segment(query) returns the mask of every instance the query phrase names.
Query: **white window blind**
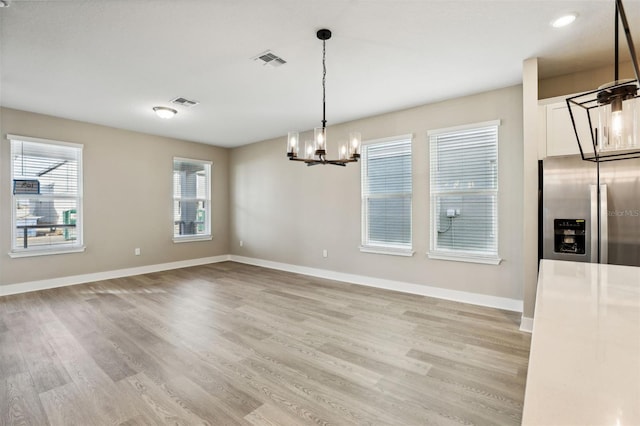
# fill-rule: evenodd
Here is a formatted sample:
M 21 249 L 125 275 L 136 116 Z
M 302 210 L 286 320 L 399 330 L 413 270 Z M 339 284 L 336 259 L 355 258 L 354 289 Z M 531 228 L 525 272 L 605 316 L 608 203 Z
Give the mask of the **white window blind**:
M 436 131 L 429 134 L 430 146 L 431 240 L 430 257 L 447 256 L 470 260 L 498 259 L 497 219 L 498 175 L 498 121 L 449 131 Z
M 67 251 L 78 251 L 82 249 L 82 145 L 17 136 L 7 135 L 11 142 L 11 161 L 13 220 L 12 256 L 61 253 Z
M 174 241 L 187 241 L 211 238 L 211 162 L 179 158 L 174 158 L 173 165 L 173 195 Z
M 362 200 L 362 251 L 370 251 L 394 254 L 411 254 L 412 244 L 412 160 L 411 135 L 373 142 L 363 145 L 361 154 L 362 160 L 361 176 Z

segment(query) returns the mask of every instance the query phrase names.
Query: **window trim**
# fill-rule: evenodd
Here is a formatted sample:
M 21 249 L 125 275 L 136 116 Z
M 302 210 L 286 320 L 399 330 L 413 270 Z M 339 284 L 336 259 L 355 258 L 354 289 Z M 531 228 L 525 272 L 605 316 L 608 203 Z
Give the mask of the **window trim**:
M 202 241 L 211 241 L 213 238 L 211 234 L 206 234 L 208 235 L 194 235 L 174 236 L 172 239 L 173 243 L 184 243 Z
M 213 162 L 209 160 L 202 160 L 184 157 L 174 156 L 172 159 L 172 182 L 171 186 L 172 190 L 172 200 L 174 203 L 177 199 L 173 195 L 175 191 L 173 179 L 173 174 L 175 171 L 175 161 L 181 161 L 204 165 L 208 166 L 207 181 L 206 208 L 207 228 L 208 232 L 206 234 L 176 235 L 172 230 L 172 239 L 173 243 L 183 243 L 203 241 L 211 241 L 213 238 L 212 225 L 211 200 L 212 186 Z M 175 229 L 175 218 L 173 218 L 173 207 L 172 209 L 172 229 Z
M 12 190 L 10 193 L 11 207 L 11 241 L 10 250 L 8 254 L 10 258 L 19 258 L 41 256 L 75 253 L 83 252 L 87 249 L 84 243 L 84 213 L 83 209 L 84 195 L 83 181 L 84 181 L 83 163 L 84 151 L 84 144 L 41 138 L 32 137 L 12 134 L 6 134 L 6 138 L 12 146 L 12 141 L 21 142 L 26 142 L 67 147 L 79 150 L 79 157 L 77 166 L 78 172 L 78 179 L 77 186 L 78 196 L 73 198 L 78 200 L 78 204 L 76 208 L 76 238 L 77 244 L 71 245 L 64 247 L 54 246 L 50 247 L 22 248 L 16 248 L 15 243 L 17 239 L 16 226 L 15 195 Z M 12 182 L 14 178 L 14 166 L 13 161 L 10 157 L 10 181 Z M 9 146 L 10 156 L 13 154 L 13 147 Z
M 501 263 L 502 259 L 499 254 L 499 181 L 499 131 L 501 124 L 501 120 L 494 120 L 444 128 L 431 130 L 427 132 L 427 137 L 429 144 L 429 163 L 431 166 L 432 144 L 433 137 L 445 134 L 489 127 L 496 127 L 496 142 L 498 173 L 498 179 L 495 190 L 484 190 L 472 191 L 473 194 L 495 194 L 496 205 L 495 230 L 496 249 L 495 253 L 483 253 L 471 251 L 447 249 L 440 248 L 435 250 L 437 234 L 435 216 L 435 208 L 433 188 L 433 171 L 430 165 L 429 176 L 429 201 L 430 205 L 429 212 L 429 231 L 430 235 L 429 250 L 426 254 L 431 259 L 486 264 L 497 265 Z
M 360 252 L 366 253 L 401 256 L 409 257 L 415 254 L 413 247 L 413 141 L 414 135 L 412 133 L 377 139 L 362 142 L 363 148 L 366 146 L 387 143 L 408 141 L 411 149 L 411 173 L 412 185 L 410 197 L 411 201 L 410 226 L 410 232 L 411 242 L 409 248 L 403 245 L 385 244 L 377 244 L 370 241 L 366 241 L 369 219 L 365 205 L 365 197 L 363 193 L 364 174 L 366 170 L 368 158 L 366 158 L 362 154 L 361 184 L 361 243 L 359 247 Z M 384 199 L 384 196 L 379 197 Z
M 30 257 L 43 256 L 64 254 L 75 253 L 80 253 L 86 251 L 86 246 L 82 245 L 82 246 L 75 247 L 67 249 L 55 248 L 57 249 L 32 249 L 32 251 L 10 251 L 8 254 L 10 258 L 19 258 Z
M 497 265 L 501 263 L 502 259 L 497 255 L 487 255 L 485 256 L 468 252 L 456 251 L 452 251 L 448 254 L 446 249 L 441 249 L 437 251 L 430 251 L 426 253 L 429 259 L 443 260 L 464 262 Z

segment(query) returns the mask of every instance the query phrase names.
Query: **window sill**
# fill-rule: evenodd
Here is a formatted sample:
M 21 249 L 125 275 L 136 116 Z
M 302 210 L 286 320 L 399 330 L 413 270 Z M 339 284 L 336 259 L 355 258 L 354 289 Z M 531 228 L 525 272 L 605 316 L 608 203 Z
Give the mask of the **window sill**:
M 14 258 L 34 257 L 39 256 L 58 255 L 63 254 L 84 252 L 86 248 L 85 246 L 80 246 L 82 247 L 77 247 L 65 249 L 38 249 L 19 251 L 12 251 L 8 253 L 9 257 Z
M 380 254 L 410 257 L 414 255 L 415 252 L 411 249 L 406 249 L 386 247 L 372 246 L 360 246 L 359 248 L 361 252 L 366 253 Z
M 453 261 L 485 264 L 498 265 L 501 263 L 502 259 L 496 255 L 476 255 L 468 253 L 456 253 L 434 252 L 428 252 L 427 254 L 428 258 L 432 259 Z
M 180 236 L 178 237 L 174 236 L 173 238 L 173 242 L 176 243 L 196 242 L 199 241 L 208 241 L 212 240 L 212 235 L 190 235 L 186 236 Z

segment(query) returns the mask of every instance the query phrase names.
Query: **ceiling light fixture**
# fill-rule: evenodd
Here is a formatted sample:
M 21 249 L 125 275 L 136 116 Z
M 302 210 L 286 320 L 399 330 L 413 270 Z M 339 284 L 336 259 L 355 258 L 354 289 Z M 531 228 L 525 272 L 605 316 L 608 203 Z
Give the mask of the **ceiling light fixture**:
M 569 25 L 575 21 L 577 17 L 577 13 L 569 13 L 559 17 L 551 22 L 551 26 L 555 28 L 561 28 Z
M 640 125 L 639 70 L 637 57 L 623 5 L 621 0 L 615 0 L 614 49 L 614 81 L 599 87 L 595 90 L 571 97 L 566 100 L 580 151 L 583 160 L 592 161 L 598 163 L 606 161 L 621 160 L 633 158 L 640 158 Z M 635 75 L 635 80 L 619 80 L 619 23 L 621 23 L 624 31 Z M 585 126 L 584 130 L 579 130 L 580 126 Z
M 322 41 L 323 47 L 322 65 L 323 69 L 322 78 L 322 107 L 323 111 L 322 122 L 322 127 L 314 128 L 314 141 L 305 141 L 305 147 L 302 159 L 298 157 L 299 149 L 299 132 L 289 132 L 287 142 L 287 155 L 290 160 L 303 162 L 310 166 L 320 164 L 324 165 L 329 164 L 343 166 L 350 162 L 357 162 L 360 155 L 361 136 L 359 132 L 351 132 L 349 135 L 349 141 L 341 144 L 338 151 L 339 153 L 337 160 L 328 160 L 326 157 L 327 139 L 326 128 L 326 116 L 325 118 L 326 106 L 326 40 L 330 39 L 332 34 L 330 30 L 326 29 L 317 30 L 316 37 Z
M 157 107 L 153 107 L 153 111 L 155 112 L 157 116 L 164 119 L 168 119 L 172 118 L 177 114 L 177 110 L 171 108 L 159 106 L 155 106 Z
M 0 8 L 7 8 L 9 7 L 9 3 L 8 2 L 4 0 L 0 0 Z

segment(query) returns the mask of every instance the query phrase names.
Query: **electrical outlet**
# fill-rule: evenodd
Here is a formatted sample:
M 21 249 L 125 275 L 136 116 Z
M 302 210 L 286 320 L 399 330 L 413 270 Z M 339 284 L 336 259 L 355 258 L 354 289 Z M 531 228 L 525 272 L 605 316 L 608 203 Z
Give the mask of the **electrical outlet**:
M 239 240 L 239 246 L 242 247 L 243 247 L 244 243 L 243 244 L 243 240 Z
M 140 248 L 136 248 L 134 249 L 134 253 L 136 256 L 140 256 L 141 254 L 141 250 Z
M 328 257 L 328 253 L 327 249 L 323 249 L 322 254 L 323 257 L 326 258 Z

